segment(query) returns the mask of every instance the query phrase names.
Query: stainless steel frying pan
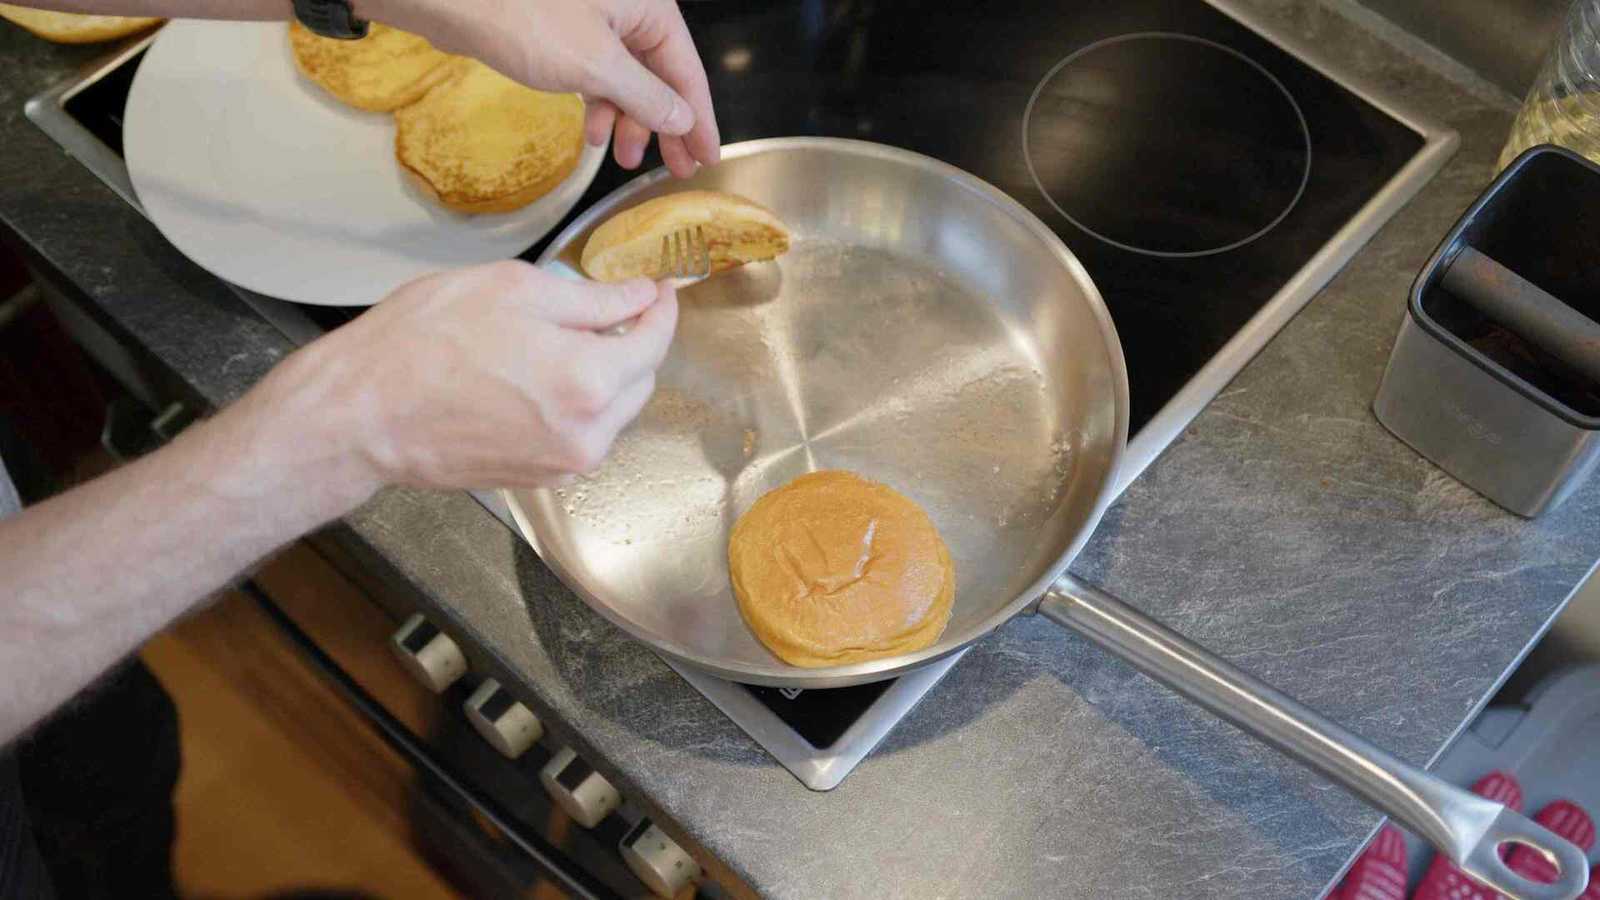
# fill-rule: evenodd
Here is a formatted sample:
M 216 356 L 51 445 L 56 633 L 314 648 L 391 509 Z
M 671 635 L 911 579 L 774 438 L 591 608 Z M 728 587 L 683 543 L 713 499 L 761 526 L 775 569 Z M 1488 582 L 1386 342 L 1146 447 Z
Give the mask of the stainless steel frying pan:
M 649 405 L 598 473 L 562 490 L 514 492 L 507 498 L 524 534 L 551 568 L 598 612 L 658 651 L 726 678 L 759 684 L 823 689 L 887 678 L 960 649 L 1020 613 L 1034 612 L 1074 629 L 1197 702 L 1363 797 L 1500 891 L 1527 900 L 1576 897 L 1589 874 L 1582 852 L 1529 820 L 1403 763 L 1066 571 L 1109 505 L 1127 435 L 1128 394 L 1121 346 L 1099 293 L 1078 261 L 1043 223 L 999 190 L 955 168 L 901 149 L 838 139 L 791 138 L 749 142 L 724 148 L 723 162 L 682 183 L 660 171 L 642 176 L 602 200 L 557 237 L 540 264 L 578 279 L 578 255 L 592 229 L 618 210 L 667 192 L 699 186 L 737 192 L 770 206 L 796 231 L 797 243 L 779 263 L 728 272 L 684 291 L 678 336 Z M 777 660 L 747 631 L 727 577 L 726 540 L 731 522 L 761 494 L 808 470 L 847 468 L 895 486 L 925 506 L 953 551 L 958 581 L 954 613 L 942 640 L 928 650 L 834 669 L 796 669 Z M 1560 866 L 1560 882 L 1542 886 L 1515 875 L 1495 851 L 1505 840 L 1531 845 Z

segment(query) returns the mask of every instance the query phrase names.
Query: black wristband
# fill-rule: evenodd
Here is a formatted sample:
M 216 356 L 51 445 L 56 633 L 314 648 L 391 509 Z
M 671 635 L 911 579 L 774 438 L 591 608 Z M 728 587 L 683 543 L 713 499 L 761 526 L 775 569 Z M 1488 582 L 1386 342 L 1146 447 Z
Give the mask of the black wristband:
M 297 18 L 308 30 L 324 37 L 346 40 L 364 38 L 368 32 L 368 22 L 356 17 L 348 0 L 293 0 L 294 11 Z

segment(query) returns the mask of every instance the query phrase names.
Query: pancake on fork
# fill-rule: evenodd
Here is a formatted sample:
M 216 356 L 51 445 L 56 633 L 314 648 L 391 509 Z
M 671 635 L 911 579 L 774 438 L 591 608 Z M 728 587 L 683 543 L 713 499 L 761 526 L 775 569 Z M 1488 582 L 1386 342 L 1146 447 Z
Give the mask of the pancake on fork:
M 681 230 L 699 228 L 707 244 L 713 273 L 751 262 L 772 259 L 789 250 L 790 231 L 770 210 L 742 197 L 718 191 L 693 190 L 677 192 L 649 200 L 616 214 L 595 230 L 582 249 L 581 264 L 585 273 L 597 281 L 614 282 L 636 277 L 662 278 L 670 274 L 660 271 L 663 238 Z

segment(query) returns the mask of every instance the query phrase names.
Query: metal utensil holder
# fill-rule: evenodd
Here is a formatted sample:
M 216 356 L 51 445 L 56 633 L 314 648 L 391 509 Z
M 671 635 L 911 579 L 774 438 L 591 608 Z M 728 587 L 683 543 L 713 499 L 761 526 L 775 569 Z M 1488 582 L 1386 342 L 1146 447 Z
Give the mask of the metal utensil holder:
M 1406 315 L 1374 403 L 1374 414 L 1389 431 L 1458 480 L 1512 512 L 1531 518 L 1560 504 L 1600 465 L 1600 294 L 1600 167 L 1562 148 L 1544 144 L 1520 155 L 1466 212 L 1447 235 L 1412 286 Z

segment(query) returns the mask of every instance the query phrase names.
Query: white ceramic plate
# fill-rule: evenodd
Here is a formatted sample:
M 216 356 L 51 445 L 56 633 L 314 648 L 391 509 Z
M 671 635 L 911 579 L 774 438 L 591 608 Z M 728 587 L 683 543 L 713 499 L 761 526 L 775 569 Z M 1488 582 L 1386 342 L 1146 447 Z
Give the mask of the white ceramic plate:
M 163 28 L 137 71 L 125 110 L 124 153 L 136 192 L 150 219 L 179 250 L 217 276 L 265 295 L 313 305 L 371 305 L 401 283 L 428 272 L 517 256 L 542 238 L 570 211 L 593 180 L 606 149 L 587 146 L 574 173 L 548 195 L 518 211 L 504 215 L 466 216 L 447 210 L 417 190 L 404 175 L 393 154 L 393 116 L 346 107 L 297 74 L 283 23 L 231 23 L 174 21 Z

